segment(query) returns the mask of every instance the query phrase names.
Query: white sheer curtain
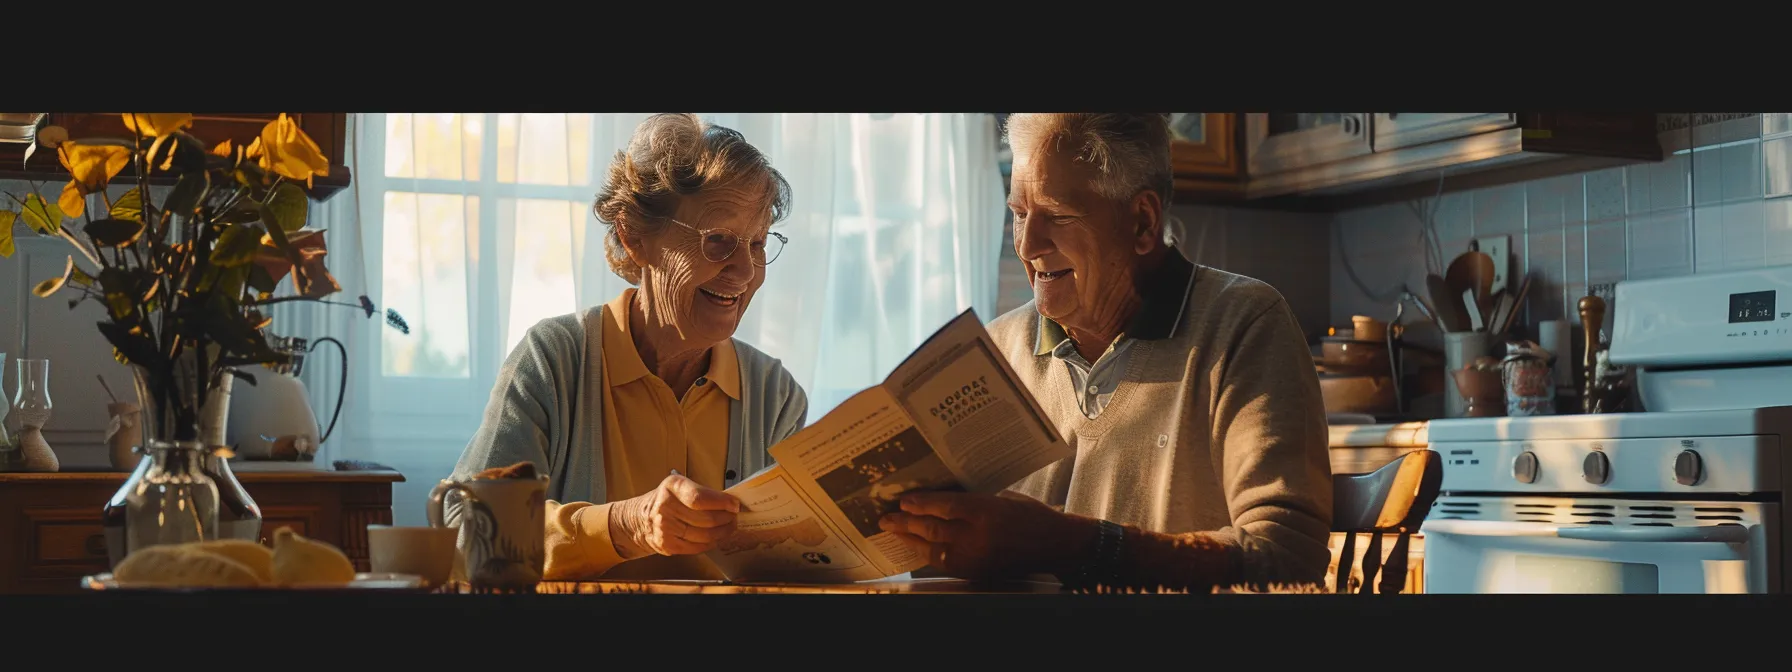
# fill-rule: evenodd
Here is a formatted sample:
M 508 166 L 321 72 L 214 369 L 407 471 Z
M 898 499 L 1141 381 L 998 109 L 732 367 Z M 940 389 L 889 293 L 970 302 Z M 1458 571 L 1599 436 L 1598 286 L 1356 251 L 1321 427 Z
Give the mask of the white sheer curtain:
M 406 472 L 396 512 L 400 520 L 421 520 L 423 493 L 449 470 L 477 424 L 502 360 L 535 321 L 609 301 L 627 286 L 603 263 L 603 228 L 589 208 L 610 163 L 645 114 L 364 114 L 351 127 L 354 188 L 313 209 L 313 227 L 329 228 L 330 261 L 350 300 L 363 288 L 379 307 L 399 311 L 412 327 L 408 337 L 346 309 L 324 313 L 312 307 L 291 322 L 316 335 L 337 335 L 348 345 L 352 362 L 347 406 L 326 457 L 378 461 Z M 814 420 L 849 395 L 880 380 L 933 330 L 967 307 L 986 320 L 994 317 L 1005 210 L 994 117 L 987 114 L 704 114 L 704 118 L 740 131 L 789 179 L 795 196 L 791 216 L 777 228 L 789 238 L 736 335 L 782 360 L 808 392 Z M 334 356 L 318 354 L 305 375 L 326 424 L 336 388 Z

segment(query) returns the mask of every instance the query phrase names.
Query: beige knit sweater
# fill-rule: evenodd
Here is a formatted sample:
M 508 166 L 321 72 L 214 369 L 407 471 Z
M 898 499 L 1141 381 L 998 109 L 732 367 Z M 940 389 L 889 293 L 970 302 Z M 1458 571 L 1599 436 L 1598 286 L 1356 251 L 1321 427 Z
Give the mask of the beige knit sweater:
M 1011 489 L 1072 512 L 1165 533 L 1209 532 L 1237 551 L 1245 581 L 1257 583 L 1321 582 L 1331 558 L 1327 546 L 1332 516 L 1332 489 L 1323 406 L 1310 351 L 1283 296 L 1264 282 L 1210 268 L 1196 267 L 1178 325 L 1166 339 L 1136 341 L 1128 369 L 1105 410 L 1093 421 L 1080 413 L 1066 365 L 1036 351 L 1040 317 L 1032 301 L 994 320 L 989 326 L 992 337 L 1077 453 L 1018 482 Z

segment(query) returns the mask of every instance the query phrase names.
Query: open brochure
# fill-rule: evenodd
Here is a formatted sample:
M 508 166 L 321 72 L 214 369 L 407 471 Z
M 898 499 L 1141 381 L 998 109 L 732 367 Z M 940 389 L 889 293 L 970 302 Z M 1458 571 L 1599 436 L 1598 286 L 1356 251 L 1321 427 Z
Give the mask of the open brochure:
M 914 490 L 950 490 L 992 494 L 1073 453 L 998 350 L 973 311 L 966 310 L 930 337 L 879 385 L 856 394 L 816 422 L 768 450 L 777 464 L 726 490 L 741 500 L 736 532 L 706 554 L 731 581 L 831 583 L 880 579 L 920 569 L 928 562 L 877 526 L 881 515 L 899 510 L 900 495 Z

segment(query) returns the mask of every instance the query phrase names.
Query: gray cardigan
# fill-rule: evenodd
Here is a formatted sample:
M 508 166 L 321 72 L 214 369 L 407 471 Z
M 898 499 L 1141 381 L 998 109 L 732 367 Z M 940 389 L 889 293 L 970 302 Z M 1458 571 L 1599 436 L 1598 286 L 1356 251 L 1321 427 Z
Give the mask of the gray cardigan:
M 603 408 L 602 305 L 581 312 L 545 319 L 533 326 L 505 361 L 494 386 L 480 427 L 467 445 L 450 478 L 463 481 L 483 469 L 530 461 L 549 478 L 546 498 L 561 502 L 607 503 L 603 454 Z M 741 372 L 741 399 L 730 401 L 730 427 L 726 469 L 734 474 L 723 487 L 731 486 L 772 464 L 767 449 L 804 427 L 807 411 L 806 395 L 780 361 L 735 338 L 734 343 Z M 459 524 L 459 497 L 448 497 L 445 518 L 450 526 Z

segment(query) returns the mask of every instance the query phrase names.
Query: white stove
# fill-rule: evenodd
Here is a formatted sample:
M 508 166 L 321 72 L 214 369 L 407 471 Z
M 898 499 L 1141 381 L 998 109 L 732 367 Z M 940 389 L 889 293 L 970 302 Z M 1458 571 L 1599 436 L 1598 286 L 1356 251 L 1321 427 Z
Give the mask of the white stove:
M 1774 593 L 1787 591 L 1781 494 L 1788 475 L 1782 448 L 1792 441 L 1792 267 L 1619 283 L 1610 357 L 1615 364 L 1638 367 L 1637 385 L 1646 413 L 1439 420 L 1428 425 L 1430 447 L 1444 458 L 1443 491 L 1422 529 L 1427 538 L 1426 588 L 1428 593 Z

